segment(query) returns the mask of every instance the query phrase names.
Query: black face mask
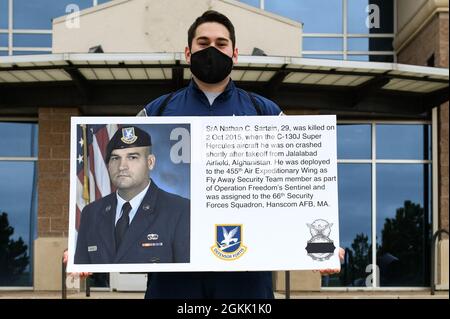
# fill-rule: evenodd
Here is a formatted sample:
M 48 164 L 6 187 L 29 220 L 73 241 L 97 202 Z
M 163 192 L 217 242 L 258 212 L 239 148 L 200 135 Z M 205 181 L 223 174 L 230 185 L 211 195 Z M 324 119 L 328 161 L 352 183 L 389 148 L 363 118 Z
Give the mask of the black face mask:
M 211 46 L 207 48 L 196 52 L 191 55 L 191 63 L 190 67 L 191 71 L 200 81 L 211 84 L 220 82 L 226 78 L 231 72 L 233 66 L 233 62 L 232 58 L 231 58 L 214 47 Z

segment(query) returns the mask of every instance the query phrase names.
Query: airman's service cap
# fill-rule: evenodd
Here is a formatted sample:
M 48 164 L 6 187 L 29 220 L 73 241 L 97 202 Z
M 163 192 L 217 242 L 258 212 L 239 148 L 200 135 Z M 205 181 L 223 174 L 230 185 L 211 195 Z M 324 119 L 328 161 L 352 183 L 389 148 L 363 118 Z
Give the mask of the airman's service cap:
M 120 149 L 136 147 L 152 146 L 151 139 L 149 134 L 143 130 L 135 126 L 124 126 L 121 128 L 119 128 L 107 145 L 107 150 L 106 155 L 105 162 L 108 163 L 111 156 L 112 151 L 116 149 Z

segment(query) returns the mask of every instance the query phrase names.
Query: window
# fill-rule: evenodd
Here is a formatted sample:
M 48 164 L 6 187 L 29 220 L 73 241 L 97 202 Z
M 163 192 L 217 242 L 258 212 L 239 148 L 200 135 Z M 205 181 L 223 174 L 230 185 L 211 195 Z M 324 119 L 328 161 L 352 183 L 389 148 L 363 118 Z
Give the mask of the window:
M 341 246 L 346 250 L 346 257 L 340 274 L 324 277 L 322 285 L 326 287 L 423 287 L 429 285 L 429 272 L 431 225 L 431 125 L 424 123 L 415 124 L 411 123 L 351 123 L 338 125 L 337 133 L 339 210 Z M 376 281 L 372 275 L 377 270 Z
M 0 157 L 36 157 L 38 149 L 37 138 L 37 124 L 19 123 L 0 122 L 0 136 L 2 137 L 0 140 Z
M 338 125 L 337 132 L 338 141 L 337 150 L 337 155 L 339 159 L 371 159 L 371 124 L 358 124 L 346 125 L 342 124 Z
M 390 54 L 386 55 L 387 54 L 370 54 L 370 55 L 358 53 L 348 53 L 347 58 L 347 60 L 353 61 L 374 62 L 381 62 L 390 63 L 394 62 L 394 56 Z
M 298 40 L 303 42 L 301 55 L 306 58 L 364 61 L 393 62 L 395 53 L 393 49 L 395 16 L 394 15 L 394 0 L 288 0 L 284 1 L 272 0 L 264 0 L 264 9 L 272 13 L 303 23 L 303 39 Z M 244 2 L 258 7 L 257 1 L 244 0 Z
M 285 0 L 281 1 L 277 0 L 265 0 L 265 10 L 288 18 L 295 21 L 304 23 L 304 27 L 303 31 L 306 33 L 342 33 L 342 8 L 343 10 L 342 0 L 304 0 L 300 1 L 296 0 Z
M 15 51 L 17 50 L 13 51 L 13 55 L 36 55 L 47 54 L 51 54 L 51 51 L 41 50 L 43 51 L 35 51 L 31 50 L 23 51 Z
M 371 168 L 370 164 L 338 164 L 339 212 L 340 234 L 340 246 L 346 250 L 346 257 L 339 276 L 331 276 L 328 286 L 341 286 L 341 283 L 350 286 L 365 286 L 367 274 L 366 269 L 371 263 L 372 240 L 371 219 L 372 212 L 371 193 Z
M 435 67 L 435 57 L 434 52 L 427 60 L 427 66 L 430 67 Z
M 431 236 L 430 201 L 430 193 L 427 188 L 431 183 L 431 164 L 377 164 L 377 171 L 377 249 L 377 263 L 380 275 L 379 286 L 429 286 L 429 256 Z
M 43 47 L 43 48 L 52 46 L 52 39 L 51 34 L 15 34 L 13 37 L 13 43 L 14 47 L 35 47 L 33 48 L 40 47 L 38 48 Z
M 259 8 L 260 8 L 260 0 L 243 0 L 239 2 L 242 2 L 249 5 Z
M 343 42 L 341 38 L 328 38 L 314 37 L 316 38 L 310 37 L 312 38 L 304 38 L 303 41 L 303 50 L 312 51 L 342 51 L 343 49 Z
M 80 10 L 90 7 L 93 3 L 92 0 L 42 0 L 38 1 L 20 0 L 14 0 L 13 15 L 13 29 L 52 29 L 52 19 L 66 15 L 66 7 L 71 4 L 75 4 L 79 6 Z
M 7 29 L 8 27 L 8 0 L 0 0 L 0 29 Z
M 426 160 L 431 160 L 431 133 L 429 125 L 378 125 L 376 130 L 378 143 L 377 146 L 377 158 L 382 159 L 403 159 Z
M 36 223 L 37 205 L 37 144 L 38 130 L 37 123 L 0 122 L 0 133 L 2 137 L 0 141 L 0 175 L 2 179 L 0 186 L 0 257 L 0 286 L 32 286 L 33 276 L 33 242 L 37 235 Z
M 7 48 L 8 46 L 8 34 L 4 34 L 0 33 L 0 47 L 4 47 Z
M 13 46 L 12 51 L 12 55 L 46 54 L 51 53 L 52 41 L 51 31 L 52 27 L 52 19 L 69 14 L 66 11 L 67 6 L 71 4 L 77 5 L 81 11 L 82 10 L 97 4 L 108 2 L 107 0 L 41 0 L 37 1 L 21 0 L 14 0 L 12 10 L 12 19 L 13 29 L 9 31 L 8 26 L 9 13 L 8 8 L 9 0 L 0 0 L 0 56 L 8 55 L 8 40 L 9 34 L 12 34 L 14 40 L 9 45 Z
M 359 34 L 382 33 L 393 33 L 394 9 L 394 0 L 389 0 L 347 0 L 347 28 L 349 33 Z
M 348 41 L 348 50 L 351 51 L 393 51 L 393 38 L 350 38 Z

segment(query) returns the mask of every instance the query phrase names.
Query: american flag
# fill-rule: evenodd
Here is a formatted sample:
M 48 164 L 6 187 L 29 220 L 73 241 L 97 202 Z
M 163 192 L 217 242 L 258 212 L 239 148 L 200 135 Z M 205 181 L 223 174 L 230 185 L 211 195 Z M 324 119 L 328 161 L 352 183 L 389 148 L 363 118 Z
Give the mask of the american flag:
M 118 125 L 113 124 L 111 125 L 78 125 L 77 130 L 77 167 L 76 214 L 76 229 L 78 230 L 80 220 L 81 212 L 86 205 L 111 193 L 113 189 L 109 177 L 105 160 L 106 148 L 107 144 L 114 134 L 118 129 Z

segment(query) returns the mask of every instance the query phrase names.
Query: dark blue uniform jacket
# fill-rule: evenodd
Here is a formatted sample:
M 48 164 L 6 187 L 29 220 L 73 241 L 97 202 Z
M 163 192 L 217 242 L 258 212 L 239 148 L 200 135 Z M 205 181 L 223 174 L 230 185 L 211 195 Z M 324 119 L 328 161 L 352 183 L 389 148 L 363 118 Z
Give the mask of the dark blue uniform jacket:
M 145 298 L 177 298 L 181 299 L 222 298 L 273 298 L 272 277 L 271 272 L 194 272 L 190 273 L 153 273 L 149 274 L 148 286 Z M 192 79 L 188 86 L 174 93 L 170 98 L 161 115 L 166 116 L 233 116 L 258 115 L 254 103 L 257 103 L 262 115 L 280 115 L 281 110 L 275 103 L 257 94 L 253 94 L 253 102 L 249 93 L 236 87 L 234 83 L 230 81 L 224 92 L 219 95 L 211 106 L 205 94 L 198 87 Z M 150 116 L 158 115 L 161 106 L 170 95 L 163 95 L 144 107 L 145 115 Z
M 86 206 L 82 211 L 74 263 L 77 264 L 144 263 L 187 263 L 190 259 L 190 201 L 179 196 L 163 191 L 151 180 L 149 188 L 130 225 L 120 247 L 116 247 L 115 240 L 115 218 L 117 202 L 116 192 L 111 194 Z
M 171 96 L 170 100 L 164 110 L 162 116 L 234 116 L 257 115 L 257 112 L 248 92 L 236 87 L 233 81 L 230 81 L 224 92 L 217 97 L 211 106 L 208 100 L 204 94 L 192 80 L 188 86 L 176 92 Z M 280 108 L 272 101 L 261 96 L 253 93 L 253 97 L 260 108 L 263 115 L 279 115 L 281 112 Z M 163 95 L 145 106 L 144 110 L 147 116 L 156 116 L 161 105 L 169 95 Z

